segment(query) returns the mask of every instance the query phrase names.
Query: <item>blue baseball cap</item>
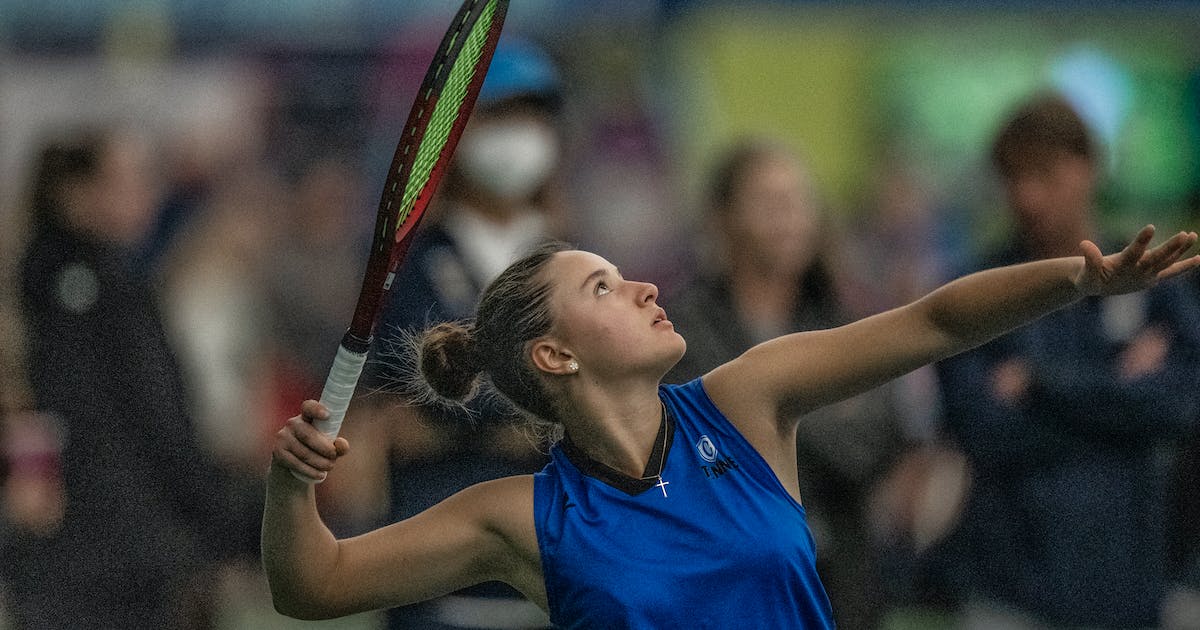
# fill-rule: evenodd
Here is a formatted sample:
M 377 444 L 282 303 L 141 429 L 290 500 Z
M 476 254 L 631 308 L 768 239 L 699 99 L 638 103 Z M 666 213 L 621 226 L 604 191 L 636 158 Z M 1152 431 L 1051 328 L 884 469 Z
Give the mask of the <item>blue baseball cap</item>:
M 557 110 L 561 100 L 561 79 L 557 67 L 545 51 L 531 42 L 523 39 L 502 37 L 498 44 L 478 97 L 478 104 L 484 108 L 514 99 L 526 99 L 539 104 L 551 110 Z

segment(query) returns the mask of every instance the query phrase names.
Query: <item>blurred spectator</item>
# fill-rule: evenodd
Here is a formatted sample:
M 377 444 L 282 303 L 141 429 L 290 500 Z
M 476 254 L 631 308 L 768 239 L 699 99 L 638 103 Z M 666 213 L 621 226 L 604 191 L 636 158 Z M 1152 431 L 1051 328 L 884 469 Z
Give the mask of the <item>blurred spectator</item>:
M 832 274 L 832 237 L 817 207 L 816 194 L 806 169 L 794 153 L 772 142 L 748 141 L 725 154 L 711 180 L 710 233 L 716 237 L 716 261 L 664 305 L 677 330 L 688 340 L 688 351 L 664 381 L 680 383 L 696 378 L 763 341 L 785 333 L 833 327 L 847 321 Z M 897 446 L 893 390 L 887 386 L 811 413 L 799 422 L 797 443 L 800 465 L 800 484 L 806 506 L 818 506 L 808 516 L 818 548 L 818 565 L 840 628 L 875 628 L 881 607 L 864 519 L 864 493 Z
M 362 183 L 353 165 L 331 157 L 313 158 L 300 169 L 282 213 L 270 222 L 279 244 L 271 251 L 267 287 L 274 320 L 271 324 L 280 345 L 293 350 L 292 365 L 303 391 L 320 393 L 340 339 L 350 321 L 360 286 L 365 259 L 369 216 L 362 198 Z
M 198 435 L 225 467 L 261 478 L 261 462 L 270 448 L 267 438 L 274 429 L 256 418 L 271 418 L 272 380 L 276 345 L 267 296 L 268 270 L 276 265 L 273 255 L 282 247 L 275 230 L 288 200 L 283 183 L 264 169 L 250 168 L 221 179 L 203 206 L 187 221 L 186 234 L 166 255 L 164 270 L 164 315 L 172 339 L 178 342 L 180 362 L 190 390 L 194 392 Z
M 379 352 L 368 365 L 368 384 L 385 390 L 397 377 L 388 347 L 408 331 L 424 329 L 428 322 L 469 318 L 484 287 L 531 246 L 555 233 L 563 206 L 559 172 L 563 138 L 558 114 L 561 96 L 559 71 L 545 52 L 528 41 L 502 38 L 473 112 L 437 198 L 399 271 L 377 332 Z M 369 511 L 372 503 L 364 488 L 372 478 L 388 481 L 389 522 L 412 516 L 468 485 L 501 476 L 537 472 L 547 459 L 510 419 L 514 412 L 492 401 L 480 403 L 467 412 L 402 406 L 389 396 L 376 393 L 359 399 L 343 429 L 356 451 L 346 463 L 353 466 L 322 485 L 341 502 L 350 495 Z M 544 613 L 509 587 L 497 584 L 478 587 L 434 601 L 388 612 L 390 628 L 529 628 L 549 625 Z
M 267 290 L 267 279 L 280 245 L 275 227 L 283 216 L 288 192 L 280 180 L 263 168 L 249 165 L 210 180 L 205 194 L 194 198 L 196 203 L 177 230 L 179 237 L 162 255 L 163 313 L 169 337 L 175 343 L 185 384 L 194 401 L 196 432 L 200 443 L 229 476 L 231 492 L 250 514 L 261 513 L 263 472 L 261 467 L 279 411 L 275 407 L 278 398 L 299 393 L 287 389 L 290 375 L 282 370 Z M 243 600 L 256 591 L 249 587 L 263 583 L 258 560 L 258 530 L 249 527 L 225 533 L 227 544 L 244 551 L 239 562 L 223 567 L 220 584 L 209 584 L 212 590 L 224 589 L 221 600 L 223 614 L 235 605 L 227 593 L 233 588 Z M 268 602 L 262 601 L 262 609 L 270 610 Z
M 1174 442 L 1195 427 L 1200 410 L 1195 388 L 1200 362 L 1200 308 L 1186 280 L 1166 283 L 1142 294 L 1081 301 L 974 351 L 941 363 L 947 431 L 966 455 L 974 475 L 958 539 L 962 553 L 957 568 L 967 585 L 964 628 L 1120 627 L 1139 628 L 1158 626 L 1168 578 L 1165 493 Z M 991 156 L 1003 182 L 1016 229 L 1009 245 L 986 261 L 985 266 L 1077 254 L 1076 243 L 1101 238 L 1092 208 L 1103 161 L 1088 129 L 1067 101 L 1050 94 L 1029 99 L 1003 124 L 993 142 Z
M 253 511 L 227 501 L 223 472 L 213 465 L 194 437 L 185 391 L 150 289 L 133 269 L 133 252 L 151 222 L 157 198 L 149 145 L 141 137 L 118 130 L 80 131 L 48 144 L 37 159 L 31 190 L 32 235 L 21 268 L 21 305 L 26 334 L 28 376 L 34 408 L 58 424 L 42 433 L 60 438 L 62 520 L 56 526 L 6 540 L 2 577 L 8 584 L 13 619 L 19 628 L 190 628 L 211 626 L 212 607 L 203 571 L 233 551 L 226 543 L 232 533 L 253 526 Z
M 867 518 L 886 605 L 885 624 L 902 624 L 907 619 L 948 619 L 954 612 L 952 588 L 938 582 L 938 545 L 955 524 L 969 480 L 962 453 L 943 444 L 938 434 L 942 417 L 936 369 L 925 365 L 891 382 L 893 408 L 901 438 L 890 467 L 870 490 Z M 947 281 L 963 245 L 931 183 L 902 152 L 890 152 L 877 171 L 871 202 L 863 216 L 856 217 L 854 235 L 846 239 L 839 278 L 852 319 L 865 317 L 912 302 Z
M 862 216 L 856 217 L 853 238 L 845 239 L 847 255 L 842 263 L 850 269 L 840 277 L 852 287 L 844 298 L 855 317 L 866 317 L 916 300 L 947 281 L 964 247 L 961 231 L 954 230 L 943 206 L 927 176 L 912 166 L 910 158 L 902 156 L 892 156 L 883 161 L 876 174 L 870 204 Z

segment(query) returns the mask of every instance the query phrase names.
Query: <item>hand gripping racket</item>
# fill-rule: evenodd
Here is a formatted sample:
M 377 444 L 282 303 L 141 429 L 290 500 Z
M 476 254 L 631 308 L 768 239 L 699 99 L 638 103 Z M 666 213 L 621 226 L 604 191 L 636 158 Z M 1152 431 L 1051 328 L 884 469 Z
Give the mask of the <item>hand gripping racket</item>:
M 314 422 L 317 429 L 332 439 L 337 435 L 355 390 L 372 342 L 381 307 L 422 216 L 448 164 L 477 97 L 499 38 L 509 0 L 465 0 L 440 44 L 420 87 L 395 152 L 381 197 L 372 244 L 363 283 L 351 324 L 342 339 L 320 398 L 330 415 L 327 420 Z

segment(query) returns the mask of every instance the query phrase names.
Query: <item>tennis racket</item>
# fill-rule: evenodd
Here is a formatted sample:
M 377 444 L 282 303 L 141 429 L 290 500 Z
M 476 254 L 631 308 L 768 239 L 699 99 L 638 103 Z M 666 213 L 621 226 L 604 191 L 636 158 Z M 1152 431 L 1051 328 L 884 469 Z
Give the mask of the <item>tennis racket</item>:
M 499 38 L 509 0 L 465 0 L 444 37 L 421 84 L 395 152 L 380 200 L 371 249 L 352 323 L 342 339 L 319 401 L 329 410 L 329 419 L 313 423 L 317 429 L 332 439 L 337 436 L 356 387 L 372 343 L 382 304 L 438 183 L 445 171 L 477 97 Z

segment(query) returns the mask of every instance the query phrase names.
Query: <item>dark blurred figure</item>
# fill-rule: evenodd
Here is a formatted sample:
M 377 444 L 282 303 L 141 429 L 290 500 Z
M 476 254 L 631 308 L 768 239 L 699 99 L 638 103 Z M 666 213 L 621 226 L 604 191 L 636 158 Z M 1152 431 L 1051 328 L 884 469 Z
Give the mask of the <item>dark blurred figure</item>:
M 235 531 L 253 526 L 255 514 L 225 501 L 223 475 L 205 456 L 193 433 L 182 382 L 150 288 L 133 270 L 134 252 L 152 220 L 157 198 L 149 145 L 136 135 L 108 129 L 78 132 L 46 145 L 35 163 L 31 192 L 31 237 L 21 266 L 21 305 L 26 335 L 28 379 L 34 408 L 57 424 L 49 433 L 60 438 L 61 520 L 52 527 L 18 532 L 4 541 L 3 578 L 7 583 L 16 628 L 201 628 L 211 626 L 213 612 L 205 581 L 206 571 L 234 550 L 226 541 Z
M 833 276 L 831 230 L 825 225 L 807 169 L 794 153 L 770 141 L 749 140 L 733 148 L 721 160 L 712 177 L 708 233 L 716 237 L 713 263 L 664 305 L 677 330 L 688 338 L 688 351 L 664 381 L 678 383 L 688 381 L 743 353 L 755 344 L 786 333 L 833 327 L 848 322 Z M 808 512 L 818 551 L 818 565 L 840 629 L 876 628 L 882 609 L 864 516 L 866 491 L 898 446 L 892 385 L 889 385 L 810 413 L 799 422 L 797 446 L 800 465 L 800 486 Z
M 404 367 L 391 364 L 405 331 L 422 331 L 429 323 L 470 317 L 483 289 L 509 264 L 542 240 L 558 233 L 564 195 L 559 181 L 564 133 L 560 119 L 561 84 L 557 67 L 546 52 L 528 41 L 502 38 L 475 107 L 438 196 L 399 271 L 377 332 L 376 353 L 367 365 L 366 387 L 386 391 Z M 333 521 L 359 530 L 371 525 L 371 517 L 391 522 L 410 517 L 469 485 L 502 476 L 537 472 L 548 459 L 513 420 L 516 412 L 490 400 L 475 404 L 467 411 L 404 406 L 395 397 L 376 391 L 358 398 L 342 431 L 356 447 L 346 470 L 322 484 L 321 491 L 336 502 Z M 497 584 L 482 586 L 419 605 L 388 611 L 389 628 L 528 628 L 548 626 L 545 614 L 509 587 Z M 375 512 L 380 505 L 391 505 L 386 516 Z
M 1195 427 L 1200 409 L 1195 389 L 1200 366 L 1200 308 L 1188 280 L 1164 283 L 1142 294 L 1081 301 L 971 352 L 940 364 L 948 433 L 967 457 L 974 475 L 957 542 L 961 546 L 957 569 L 966 585 L 965 628 L 1143 628 L 1157 626 L 1169 578 L 1166 542 L 1167 483 L 1178 440 Z M 1088 129 L 1067 101 L 1048 94 L 1026 102 L 1001 125 L 990 154 L 1001 178 L 1016 228 L 1009 244 L 986 261 L 984 267 L 1079 253 L 1072 245 L 1101 236 L 1094 215 L 1094 195 L 1104 163 Z
M 269 218 L 276 235 L 265 234 L 273 239 L 265 285 L 274 320 L 270 324 L 280 347 L 293 349 L 284 370 L 293 370 L 300 391 L 319 392 L 325 380 L 340 338 L 352 316 L 364 269 L 369 216 L 363 212 L 362 187 L 357 170 L 347 161 L 323 155 L 300 166 L 291 186 L 291 195 L 281 212 L 283 219 Z
M 1190 435 L 1177 462 L 1170 497 L 1173 502 L 1172 524 L 1169 554 L 1172 561 L 1169 567 L 1173 571 L 1174 587 L 1168 597 L 1162 622 L 1163 630 L 1200 630 L 1200 421 L 1196 430 Z M 1200 187 L 1189 196 L 1189 212 L 1193 225 L 1200 221 Z M 1196 291 L 1200 294 L 1200 278 L 1191 278 Z M 1200 90 L 1200 75 L 1197 75 L 1196 86 Z M 1195 114 L 1200 117 L 1200 109 Z

